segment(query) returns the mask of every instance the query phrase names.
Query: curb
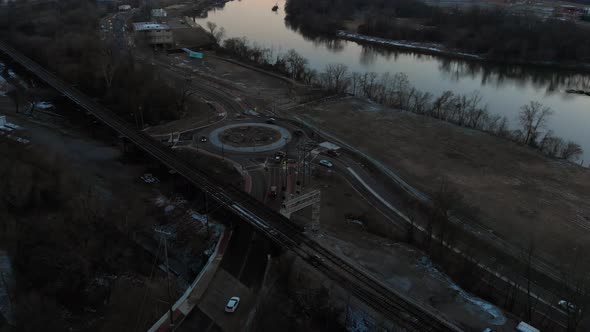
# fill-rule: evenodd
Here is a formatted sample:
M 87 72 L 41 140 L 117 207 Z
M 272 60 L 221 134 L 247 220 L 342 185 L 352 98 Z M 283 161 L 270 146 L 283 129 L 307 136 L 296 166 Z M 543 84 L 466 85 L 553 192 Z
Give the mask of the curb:
M 225 227 L 223 233 L 217 243 L 214 251 L 209 258 L 206 264 L 190 286 L 189 286 L 185 292 L 172 307 L 173 313 L 173 321 L 176 323 L 172 325 L 170 321 L 170 313 L 166 312 L 147 332 L 165 332 L 175 330 L 191 312 L 197 304 L 196 300 L 200 299 L 215 274 L 220 263 L 227 248 L 233 232 Z

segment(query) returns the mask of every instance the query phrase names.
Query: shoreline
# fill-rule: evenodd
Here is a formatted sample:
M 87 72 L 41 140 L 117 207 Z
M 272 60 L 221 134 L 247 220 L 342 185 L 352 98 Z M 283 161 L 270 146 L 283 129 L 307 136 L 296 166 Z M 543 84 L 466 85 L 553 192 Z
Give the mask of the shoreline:
M 342 39 L 359 43 L 364 43 L 386 47 L 418 52 L 424 54 L 428 54 L 455 58 L 459 59 L 485 62 L 493 64 L 494 63 L 503 65 L 526 66 L 532 66 L 565 70 L 590 72 L 590 64 L 570 63 L 572 64 L 561 64 L 553 62 L 543 61 L 522 61 L 504 60 L 489 58 L 485 56 L 457 51 L 447 50 L 443 44 L 415 42 L 389 39 L 360 34 L 339 29 L 336 33 L 336 37 Z

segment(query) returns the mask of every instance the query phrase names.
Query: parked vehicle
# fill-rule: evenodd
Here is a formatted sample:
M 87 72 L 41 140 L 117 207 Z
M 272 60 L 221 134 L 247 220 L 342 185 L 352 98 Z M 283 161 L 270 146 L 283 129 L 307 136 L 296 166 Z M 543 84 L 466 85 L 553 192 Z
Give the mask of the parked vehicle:
M 333 163 L 327 160 L 320 160 L 319 163 L 321 165 L 328 168 L 332 168 L 333 167 Z
M 231 297 L 227 304 L 226 303 L 225 312 L 231 313 L 235 312 L 240 302 L 240 298 L 238 297 Z
M 270 197 L 275 198 L 277 195 L 277 186 L 271 186 L 270 188 L 269 195 Z
M 299 130 L 295 130 L 294 133 L 294 135 L 298 136 L 302 136 L 303 135 L 303 131 L 298 129 Z
M 282 151 L 277 151 L 274 156 L 274 160 L 277 161 L 281 161 L 286 155 L 286 153 Z
M 326 150 L 326 155 L 333 157 L 337 157 L 340 156 L 340 153 L 336 152 L 338 151 L 332 150 L 328 150 L 327 152 Z
M 564 300 L 560 300 L 559 302 L 558 300 L 558 306 L 559 306 L 564 310 L 571 312 L 575 312 L 577 309 L 577 307 L 572 303 L 568 301 Z
M 265 121 L 267 124 L 274 124 L 276 120 L 275 118 L 270 118 Z

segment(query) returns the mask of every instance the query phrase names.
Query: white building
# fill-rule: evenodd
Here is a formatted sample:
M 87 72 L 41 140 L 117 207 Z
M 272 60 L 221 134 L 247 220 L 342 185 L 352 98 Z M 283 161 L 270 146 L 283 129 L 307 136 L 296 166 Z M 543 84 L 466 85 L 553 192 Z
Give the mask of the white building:
M 136 23 L 133 23 L 133 28 L 136 33 L 137 37 L 142 38 L 146 41 L 149 45 L 156 46 L 168 47 L 173 44 L 173 35 L 169 25 L 152 22 L 140 22 Z
M 156 9 L 152 9 L 151 12 L 151 16 L 154 17 L 162 18 L 163 17 L 167 17 L 167 13 L 164 9 L 160 8 Z

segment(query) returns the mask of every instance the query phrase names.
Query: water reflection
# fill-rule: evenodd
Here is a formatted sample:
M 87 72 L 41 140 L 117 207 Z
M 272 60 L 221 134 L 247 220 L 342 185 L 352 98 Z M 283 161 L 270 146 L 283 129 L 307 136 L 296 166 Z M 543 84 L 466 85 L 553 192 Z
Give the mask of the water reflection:
M 418 53 L 392 48 L 387 49 L 359 43 L 314 35 L 300 29 L 296 24 L 285 20 L 284 0 L 278 0 L 279 9 L 276 13 L 270 10 L 277 0 L 250 0 L 228 2 L 223 9 L 210 12 L 207 19 L 194 19 L 197 23 L 203 25 L 208 21 L 213 21 L 227 30 L 227 37 L 238 37 L 245 36 L 252 42 L 282 52 L 293 49 L 309 60 L 309 64 L 314 70 L 323 71 L 327 64 L 339 63 L 347 65 L 350 71 L 385 73 L 405 72 L 410 81 L 416 88 L 438 95 L 447 89 L 462 94 L 479 90 L 489 107 L 490 112 L 507 116 L 515 124 L 520 106 L 532 100 L 538 101 L 554 109 L 556 113 L 549 124 L 556 134 L 579 143 L 588 151 L 584 159 L 590 159 L 590 133 L 587 129 L 587 123 L 590 123 L 590 97 L 565 93 L 566 89 L 590 90 L 590 75 L 572 71 L 532 66 L 515 66 L 464 60 Z
M 586 90 L 590 89 L 590 76 L 586 75 L 582 75 L 571 71 L 557 71 L 546 68 L 542 68 L 531 66 L 496 65 L 477 61 L 469 61 L 446 58 L 438 58 L 439 64 L 438 69 L 450 79 L 455 81 L 459 81 L 465 78 L 475 79 L 479 79 L 482 86 L 490 84 L 498 88 L 502 87 L 508 81 L 517 85 L 516 86 L 523 88 L 529 85 L 537 89 L 544 89 L 547 95 L 557 92 L 562 92 L 566 89 L 577 89 Z
M 478 79 L 482 86 L 491 85 L 500 89 L 507 81 L 520 88 L 530 85 L 536 89 L 545 89 L 545 95 L 550 95 L 556 92 L 562 92 L 567 89 L 590 90 L 590 75 L 582 75 L 574 71 L 537 66 L 517 65 L 509 65 L 497 63 L 490 63 L 474 60 L 467 60 L 444 56 L 433 56 L 400 49 L 379 47 L 364 43 L 350 42 L 329 37 L 321 36 L 303 30 L 295 23 L 285 19 L 285 26 L 293 31 L 298 33 L 307 41 L 312 42 L 314 46 L 324 46 L 327 50 L 337 53 L 344 51 L 346 43 L 354 43 L 359 45 L 361 49 L 359 63 L 365 66 L 373 65 L 379 56 L 388 61 L 397 61 L 400 56 L 408 56 L 417 61 L 433 61 L 438 62 L 438 69 L 443 76 L 451 81 L 458 82 L 466 78 L 474 80 Z

